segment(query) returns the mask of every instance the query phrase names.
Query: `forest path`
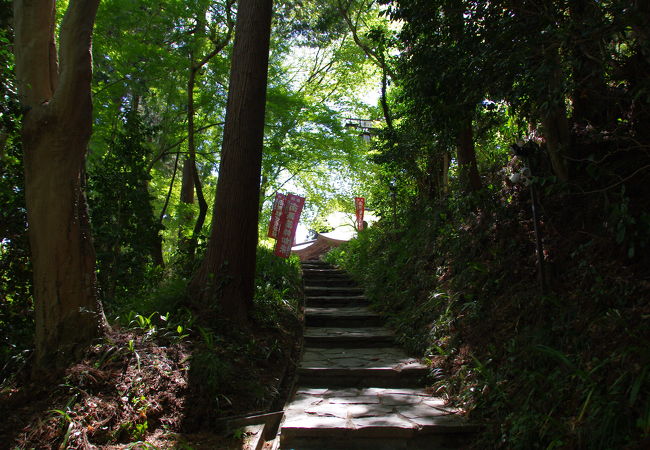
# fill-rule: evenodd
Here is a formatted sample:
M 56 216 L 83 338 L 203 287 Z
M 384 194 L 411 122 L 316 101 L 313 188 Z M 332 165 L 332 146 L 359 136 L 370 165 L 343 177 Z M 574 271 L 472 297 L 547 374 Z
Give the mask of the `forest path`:
M 422 388 L 428 369 L 416 359 L 408 356 L 403 350 L 395 345 L 393 332 L 383 326 L 380 316 L 371 311 L 362 290 L 345 273 L 321 261 L 303 262 L 306 301 L 305 316 L 305 345 L 298 371 L 297 387 L 287 408 L 280 432 L 280 448 L 300 450 L 353 449 L 441 449 L 460 448 L 477 428 L 445 406 L 442 399 L 433 397 Z

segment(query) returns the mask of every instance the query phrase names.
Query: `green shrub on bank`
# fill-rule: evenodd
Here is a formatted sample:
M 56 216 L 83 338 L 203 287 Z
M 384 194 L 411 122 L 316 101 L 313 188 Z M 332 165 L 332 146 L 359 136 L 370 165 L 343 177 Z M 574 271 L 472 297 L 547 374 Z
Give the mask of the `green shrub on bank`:
M 532 228 L 527 199 L 503 200 L 497 193 L 481 200 L 481 209 L 472 207 L 472 200 L 456 200 L 403 213 L 399 229 L 384 221 L 360 233 L 358 237 L 328 254 L 327 259 L 351 272 L 364 286 L 375 308 L 386 314 L 404 346 L 431 362 L 431 386 L 438 395 L 446 396 L 476 419 L 489 424 L 477 443 L 476 448 L 583 448 L 606 449 L 637 445 L 650 436 L 650 348 L 643 311 L 648 299 L 635 279 L 633 267 L 622 268 L 614 261 L 597 257 L 602 242 L 590 241 L 588 245 L 562 247 L 553 245 L 559 237 L 546 227 L 547 269 L 550 273 L 553 295 L 542 296 L 538 288 Z M 571 218 L 556 218 L 570 223 Z

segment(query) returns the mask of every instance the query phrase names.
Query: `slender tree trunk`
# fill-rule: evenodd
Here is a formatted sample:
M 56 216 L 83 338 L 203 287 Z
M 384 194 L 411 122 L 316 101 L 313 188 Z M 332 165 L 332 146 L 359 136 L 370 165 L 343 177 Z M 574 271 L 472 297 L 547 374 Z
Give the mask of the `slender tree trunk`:
M 457 157 L 460 170 L 461 181 L 463 188 L 471 192 L 481 189 L 482 185 L 479 173 L 477 167 L 476 156 L 473 137 L 472 120 L 468 118 L 462 125 L 458 135 Z
M 553 68 L 552 74 L 547 81 L 549 85 L 549 97 L 540 101 L 545 101 L 550 105 L 547 110 L 543 111 L 541 120 L 546 141 L 548 154 L 555 174 L 561 181 L 567 181 L 569 177 L 565 155 L 569 152 L 570 142 L 570 133 L 564 96 L 561 88 L 563 75 L 560 63 L 560 56 L 557 49 L 550 49 L 545 52 L 546 63 Z
M 261 179 L 260 192 L 259 201 L 258 216 L 262 214 L 263 207 L 266 196 L 266 192 L 268 185 L 268 180 L 269 182 L 268 176 L 264 175 L 263 175 Z
M 183 165 L 182 174 L 182 180 L 180 196 L 180 201 L 187 204 L 192 204 L 194 201 L 193 169 L 193 165 L 189 156 L 187 156 L 184 161 Z
M 177 170 L 178 169 L 179 153 L 176 153 L 173 171 L 165 201 L 161 210 L 159 218 L 159 222 L 161 225 L 163 221 L 166 214 L 166 211 L 168 207 L 172 192 L 173 192 L 173 188 L 175 181 Z
M 198 238 L 205 222 L 208 206 L 203 192 L 201 179 L 197 170 L 195 137 L 196 131 L 194 125 L 195 110 L 194 101 L 194 89 L 199 71 L 230 42 L 234 25 L 232 20 L 231 11 L 234 0 L 229 0 L 226 4 L 226 18 L 227 32 L 220 41 L 214 41 L 212 37 L 213 49 L 195 64 L 193 54 L 190 59 L 190 68 L 187 93 L 188 97 L 188 109 L 187 113 L 188 125 L 188 153 L 183 172 L 182 196 L 181 201 L 188 203 L 193 203 L 193 193 L 195 189 L 199 208 L 199 213 L 193 229 L 193 233 L 188 243 L 189 264 L 193 265 Z
M 258 232 L 258 210 L 264 127 L 264 120 L 272 7 L 272 0 L 241 0 L 238 9 L 223 144 L 210 238 L 205 259 L 192 280 L 190 288 L 195 297 L 207 304 L 217 300 L 224 316 L 238 323 L 246 323 L 253 299 L 256 255 Z
M 449 152 L 445 151 L 443 155 L 442 167 L 441 176 L 441 191 L 440 193 L 441 197 L 446 196 L 449 191 L 449 169 L 451 161 L 451 157 Z
M 606 124 L 608 106 L 606 101 L 607 95 L 607 86 L 605 80 L 605 67 L 603 61 L 603 52 L 599 34 L 594 34 L 592 27 L 601 20 L 599 8 L 592 0 L 569 0 L 571 22 L 575 28 L 574 37 L 571 41 L 574 89 L 572 94 L 573 112 L 573 120 L 577 122 L 587 122 L 596 127 L 601 128 Z
M 151 240 L 150 253 L 153 263 L 157 266 L 164 267 L 163 246 L 163 238 L 160 231 L 157 229 L 155 234 Z M 140 186 L 140 191 L 142 196 L 148 199 L 152 199 L 149 190 L 149 181 L 143 181 Z M 147 215 L 152 216 L 152 222 L 156 223 L 157 221 L 152 207 L 150 201 L 148 201 L 146 210 L 141 211 L 142 216 Z
M 382 73 L 382 80 L 381 95 L 380 99 L 383 113 L 389 131 L 394 131 L 393 124 L 392 115 L 388 104 L 387 95 L 387 90 L 388 84 L 386 64 L 384 60 L 381 67 Z
M 548 154 L 554 172 L 558 179 L 564 181 L 568 180 L 568 172 L 566 162 L 563 156 L 568 148 L 570 137 L 569 126 L 566 113 L 566 109 L 562 106 L 558 106 L 549 111 L 542 119 L 543 132 L 546 140 Z
M 189 176 L 192 178 L 188 181 L 191 194 L 195 189 L 199 207 L 199 214 L 195 223 L 192 235 L 188 243 L 188 253 L 190 264 L 193 262 L 197 241 L 206 217 L 208 206 L 203 193 L 201 180 L 198 173 L 196 162 L 196 150 L 194 120 L 195 113 L 194 100 L 194 89 L 197 72 L 202 66 L 192 64 L 188 81 L 188 111 L 187 115 L 188 123 L 188 158 L 185 160 L 188 167 Z M 183 181 L 185 184 L 185 169 L 184 167 Z M 183 185 L 184 190 L 186 185 Z
M 189 206 L 182 209 L 180 215 L 180 225 L 178 229 L 178 248 L 183 253 L 188 253 L 190 245 L 190 238 L 187 237 L 186 233 L 186 229 L 193 220 L 193 209 L 188 207 L 194 203 L 194 178 L 193 174 L 194 164 L 188 154 L 184 160 L 182 169 L 181 180 L 180 203 L 188 205 Z
M 60 68 L 57 61 L 54 35 L 55 25 L 55 0 L 28 1 L 14 0 L 16 74 L 21 101 L 26 109 L 23 119 L 22 135 L 25 160 L 25 187 L 34 278 L 36 345 L 35 372 L 61 365 L 78 355 L 80 349 L 102 333 L 106 323 L 98 296 L 95 272 L 95 253 L 91 236 L 86 201 L 82 186 L 86 152 L 92 124 L 91 80 L 92 76 L 91 39 L 98 0 L 71 1 L 61 25 Z

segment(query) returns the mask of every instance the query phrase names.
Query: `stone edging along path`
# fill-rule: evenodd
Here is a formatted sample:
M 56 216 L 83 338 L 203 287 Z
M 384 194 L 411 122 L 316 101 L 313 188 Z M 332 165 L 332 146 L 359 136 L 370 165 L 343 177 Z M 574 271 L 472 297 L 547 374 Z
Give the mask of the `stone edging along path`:
M 306 296 L 304 346 L 301 362 L 297 370 L 296 388 L 285 412 L 280 431 L 280 448 L 284 450 L 393 449 L 461 449 L 478 427 L 469 423 L 452 409 L 445 407 L 442 399 L 433 397 L 423 389 L 427 367 L 395 345 L 393 332 L 382 326 L 382 319 L 370 310 L 362 291 L 345 273 L 321 261 L 310 261 L 302 264 Z

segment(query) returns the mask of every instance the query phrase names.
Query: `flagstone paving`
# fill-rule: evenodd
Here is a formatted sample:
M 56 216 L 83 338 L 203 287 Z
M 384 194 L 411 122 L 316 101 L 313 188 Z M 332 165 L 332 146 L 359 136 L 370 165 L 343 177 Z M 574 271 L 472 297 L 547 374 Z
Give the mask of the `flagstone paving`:
M 425 376 L 427 367 L 423 365 L 416 359 L 408 356 L 404 351 L 399 348 L 393 347 L 381 347 L 377 348 L 305 348 L 300 368 L 327 368 L 331 369 L 355 367 L 355 368 L 388 369 L 398 371 L 408 368 L 413 368 L 420 369 Z
M 303 263 L 306 299 L 306 324 L 302 359 L 297 371 L 298 376 L 296 392 L 286 410 L 280 433 L 280 445 L 282 449 L 311 450 L 374 449 L 460 449 L 467 441 L 467 437 L 478 430 L 477 426 L 469 423 L 454 409 L 446 407 L 443 400 L 432 396 L 422 388 L 428 368 L 395 345 L 393 332 L 380 324 L 379 316 L 370 310 L 361 288 L 355 287 L 344 272 L 319 261 Z

